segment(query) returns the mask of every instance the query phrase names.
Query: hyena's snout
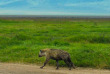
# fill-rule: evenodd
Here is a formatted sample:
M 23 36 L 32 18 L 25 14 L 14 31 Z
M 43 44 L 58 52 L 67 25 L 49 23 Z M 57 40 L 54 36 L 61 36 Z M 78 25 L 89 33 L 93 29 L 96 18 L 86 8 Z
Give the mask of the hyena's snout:
M 41 50 L 38 55 L 38 57 L 42 57 Z
M 41 57 L 43 56 L 39 55 L 37 56 Z
M 37 55 L 39 56 L 37 57 L 42 57 L 41 53 Z

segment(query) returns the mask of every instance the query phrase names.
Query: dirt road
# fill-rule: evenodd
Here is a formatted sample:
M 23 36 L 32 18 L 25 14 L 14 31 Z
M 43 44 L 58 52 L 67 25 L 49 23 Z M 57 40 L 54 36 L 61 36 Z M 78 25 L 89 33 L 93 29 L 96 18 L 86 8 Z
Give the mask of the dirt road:
M 49 66 L 44 67 L 44 69 L 40 69 L 39 67 L 41 66 L 34 65 L 30 65 L 16 64 L 4 63 L 0 63 L 0 74 L 110 74 L 110 70 L 100 70 L 84 68 L 85 69 L 81 68 L 73 69 L 72 70 L 68 70 L 68 68 L 63 68 L 61 66 L 59 70 L 54 69 L 56 68 L 55 67 Z

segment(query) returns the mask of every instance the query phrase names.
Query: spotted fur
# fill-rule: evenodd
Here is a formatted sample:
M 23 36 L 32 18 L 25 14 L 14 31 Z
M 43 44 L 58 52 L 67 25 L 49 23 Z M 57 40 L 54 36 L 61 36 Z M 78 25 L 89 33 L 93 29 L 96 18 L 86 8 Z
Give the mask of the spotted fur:
M 57 68 L 55 69 L 59 69 L 59 66 L 58 61 L 60 60 L 64 60 L 64 62 L 68 65 L 70 70 L 71 70 L 71 68 L 72 66 L 75 70 L 75 67 L 70 58 L 70 57 L 69 53 L 63 50 L 56 49 L 52 49 L 46 48 L 48 49 L 44 49 L 40 50 L 39 55 L 39 57 L 41 57 L 45 56 L 46 57 L 46 61 L 45 61 L 43 66 L 40 68 L 43 68 L 47 63 L 50 59 L 56 60 L 57 64 Z

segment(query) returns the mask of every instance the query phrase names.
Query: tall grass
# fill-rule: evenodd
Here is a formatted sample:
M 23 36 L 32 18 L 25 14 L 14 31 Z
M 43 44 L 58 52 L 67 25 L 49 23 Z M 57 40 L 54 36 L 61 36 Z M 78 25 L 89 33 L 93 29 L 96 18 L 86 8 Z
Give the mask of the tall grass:
M 0 19 L 0 62 L 9 62 L 26 63 L 30 63 L 39 64 L 43 63 L 45 59 L 43 58 L 39 58 L 38 55 L 39 50 L 45 48 L 52 48 L 61 49 L 66 51 L 70 53 L 72 61 L 74 62 L 76 66 L 83 67 L 105 68 L 110 68 L 110 26 L 109 21 L 104 21 L 90 20 L 88 21 L 84 20 L 80 21 L 76 20 L 77 21 L 69 20 L 57 20 L 59 19 L 53 20 L 35 20 L 6 20 Z M 55 61 L 52 61 L 52 60 L 48 63 L 51 65 L 55 64 Z M 64 64 L 64 62 L 60 62 L 60 64 Z

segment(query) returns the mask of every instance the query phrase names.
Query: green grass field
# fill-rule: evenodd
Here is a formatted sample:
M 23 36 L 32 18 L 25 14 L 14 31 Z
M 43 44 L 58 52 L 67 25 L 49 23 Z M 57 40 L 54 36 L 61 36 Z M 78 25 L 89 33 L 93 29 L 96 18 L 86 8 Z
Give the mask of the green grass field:
M 31 19 L 25 19 L 21 20 L 15 19 L 0 19 L 0 62 L 4 62 L 21 63 L 41 64 L 43 64 L 45 58 L 39 58 L 38 55 L 40 49 L 49 48 L 61 49 L 66 51 L 70 53 L 72 61 L 74 62 L 76 66 L 81 67 L 103 68 L 110 69 L 110 21 L 102 20 L 90 20 L 92 19 L 86 20 L 71 20 L 53 19 L 55 20 L 49 19 L 35 19 L 37 20 Z M 55 65 L 55 61 L 51 60 L 50 60 L 49 64 L 51 65 Z M 61 61 L 60 64 L 64 64 L 65 65 L 63 61 Z

